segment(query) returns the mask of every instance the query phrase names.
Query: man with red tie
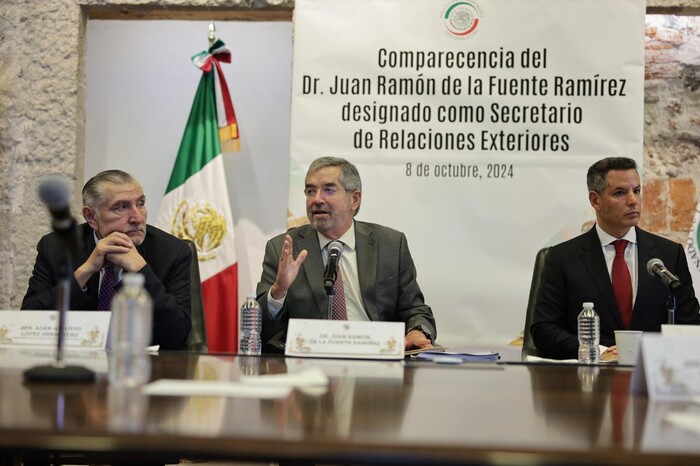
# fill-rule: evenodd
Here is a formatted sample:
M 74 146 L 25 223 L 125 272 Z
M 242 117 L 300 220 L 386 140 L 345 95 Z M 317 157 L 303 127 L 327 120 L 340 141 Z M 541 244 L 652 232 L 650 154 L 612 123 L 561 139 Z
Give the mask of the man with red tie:
M 323 157 L 313 161 L 307 172 L 305 183 L 306 209 L 310 224 L 295 228 L 268 241 L 264 259 L 262 276 L 257 288 L 257 297 L 263 310 L 263 342 L 284 341 L 288 318 L 328 318 L 328 306 L 324 283 L 324 264 L 328 259 L 330 242 L 339 241 L 342 249 L 336 278 L 332 314 L 334 318 L 352 320 L 398 321 L 406 324 L 405 348 L 429 347 L 437 334 L 431 308 L 425 304 L 422 293 L 416 281 L 416 270 L 403 233 L 380 225 L 353 220 L 360 207 L 362 195 L 361 179 L 356 167 L 344 159 L 333 157 Z
M 596 213 L 596 223 L 588 232 L 551 248 L 546 256 L 531 332 L 540 356 L 557 359 L 576 359 L 578 353 L 577 316 L 581 311 L 583 302 L 593 302 L 600 319 L 600 344 L 609 347 L 615 345 L 614 331 L 627 329 L 658 332 L 667 320 L 667 305 L 668 289 L 663 282 L 647 273 L 647 263 L 654 258 L 660 259 L 668 270 L 679 277 L 681 285 L 675 290 L 676 301 L 675 324 L 700 324 L 700 307 L 695 295 L 684 251 L 681 245 L 645 231 L 637 227 L 642 209 L 641 183 L 635 160 L 623 157 L 610 157 L 597 162 L 590 167 L 587 174 L 589 200 Z
M 127 173 L 119 170 L 106 170 L 92 177 L 83 188 L 83 213 L 86 223 L 77 226 L 81 244 L 73 263 L 70 310 L 108 310 L 122 273 L 142 273 L 145 278 L 145 287 L 153 299 L 154 313 L 152 345 L 160 345 L 161 349 L 184 349 L 191 326 L 190 268 L 192 254 L 185 242 L 148 224 L 145 195 L 139 182 Z M 42 237 L 37 247 L 38 255 L 21 308 L 35 310 L 56 309 L 60 280 L 63 276 L 64 261 L 63 244 L 55 232 Z

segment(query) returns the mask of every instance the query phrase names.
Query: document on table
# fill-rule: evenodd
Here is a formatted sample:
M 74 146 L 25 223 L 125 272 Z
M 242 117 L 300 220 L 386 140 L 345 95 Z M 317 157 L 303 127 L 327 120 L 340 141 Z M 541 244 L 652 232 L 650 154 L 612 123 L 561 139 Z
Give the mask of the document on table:
M 315 387 L 328 387 L 328 377 L 318 368 L 311 368 L 304 371 L 292 374 L 275 374 L 255 376 L 242 376 L 240 382 L 225 381 L 160 379 L 144 386 L 143 393 L 147 395 L 174 396 L 224 396 L 265 399 L 286 398 L 294 388 L 307 389 Z
M 425 351 L 420 353 L 415 356 L 418 359 L 430 360 L 436 362 L 445 362 L 449 361 L 460 362 L 479 362 L 496 361 L 500 359 L 500 353 L 493 351 L 446 351 Z
M 435 345 L 428 348 L 417 348 L 409 350 L 405 350 L 404 353 L 405 356 L 411 356 L 416 355 L 420 353 L 427 352 L 443 352 L 447 349 L 444 347 L 439 345 Z

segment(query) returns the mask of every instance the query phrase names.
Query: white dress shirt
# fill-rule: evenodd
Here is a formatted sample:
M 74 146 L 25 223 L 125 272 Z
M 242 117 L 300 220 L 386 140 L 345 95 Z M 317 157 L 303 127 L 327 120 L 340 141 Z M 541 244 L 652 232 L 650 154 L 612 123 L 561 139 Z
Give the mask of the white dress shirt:
M 363 305 L 359 281 L 356 248 L 354 221 L 345 234 L 337 240 L 343 243 L 343 252 L 340 258 L 339 267 L 342 274 L 348 320 L 362 320 L 366 321 L 370 320 Z M 268 290 L 268 310 L 272 318 L 275 318 L 284 305 L 286 295 L 279 300 L 273 298 Z M 328 253 L 327 246 L 332 240 L 317 232 L 318 238 L 323 260 L 325 267 L 328 257 Z
M 638 279 L 637 254 L 638 249 L 637 245 L 636 230 L 633 226 L 622 238 L 617 238 L 608 234 L 601 229 L 596 222 L 595 228 L 600 241 L 606 263 L 608 273 L 612 281 L 612 266 L 616 253 L 613 242 L 619 239 L 623 239 L 629 242 L 625 251 L 625 261 L 629 269 L 632 286 L 633 302 L 633 307 L 636 300 L 637 286 Z

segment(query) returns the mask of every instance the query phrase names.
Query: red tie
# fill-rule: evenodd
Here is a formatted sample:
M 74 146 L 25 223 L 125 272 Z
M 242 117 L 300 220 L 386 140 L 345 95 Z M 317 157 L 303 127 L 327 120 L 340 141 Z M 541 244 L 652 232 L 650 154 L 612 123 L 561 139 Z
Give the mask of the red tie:
M 617 240 L 613 242 L 616 252 L 612 267 L 612 282 L 613 288 L 620 312 L 625 329 L 629 328 L 632 313 L 632 288 L 630 274 L 624 256 L 628 240 Z
M 111 302 L 114 296 L 117 282 L 117 277 L 111 262 L 105 260 L 104 267 L 103 265 L 104 271 L 99 291 L 97 310 L 111 310 Z
M 335 294 L 333 299 L 332 310 L 332 320 L 347 320 L 347 315 L 345 299 L 343 280 L 341 270 L 339 266 L 338 269 L 336 280 L 334 284 L 334 290 Z

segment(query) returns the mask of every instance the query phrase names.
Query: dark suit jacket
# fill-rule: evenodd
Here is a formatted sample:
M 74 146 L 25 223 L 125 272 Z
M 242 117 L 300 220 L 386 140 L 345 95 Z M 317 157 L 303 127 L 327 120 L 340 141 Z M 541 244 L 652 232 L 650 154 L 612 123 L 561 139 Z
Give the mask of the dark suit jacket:
M 594 226 L 590 231 L 551 248 L 547 255 L 536 304 L 535 317 L 530 330 L 541 357 L 564 359 L 577 358 L 578 349 L 577 328 L 577 317 L 581 311 L 583 302 L 593 302 L 600 319 L 600 344 L 607 346 L 615 345 L 614 331 L 624 329 L 599 239 Z M 660 331 L 661 325 L 667 322 L 666 302 L 668 294 L 666 286 L 658 279 L 649 275 L 646 269 L 647 262 L 653 258 L 661 259 L 669 271 L 677 275 L 682 285 L 676 293 L 677 305 L 675 320 L 677 324 L 700 324 L 700 308 L 694 292 L 685 254 L 681 245 L 637 228 L 637 281 L 637 292 L 630 326 L 630 330 Z
M 162 349 L 184 349 L 191 325 L 190 282 L 190 271 L 191 253 L 188 246 L 181 240 L 149 224 L 144 241 L 136 248 L 148 264 L 140 272 L 145 276 L 145 287 L 152 297 L 154 304 L 153 336 L 152 343 L 160 345 Z M 38 252 L 32 275 L 29 280 L 28 289 L 22 303 L 21 309 L 42 310 L 56 309 L 62 265 L 64 261 L 64 246 L 60 238 L 54 233 L 50 233 L 41 239 L 37 247 Z M 99 282 L 99 273 L 95 273 L 88 281 L 84 292 L 70 273 L 71 289 L 70 310 L 97 310 Z M 81 244 L 78 256 L 73 262 L 73 271 L 85 262 L 95 248 L 93 230 L 85 223 L 78 227 Z
M 435 323 L 431 308 L 424 303 L 424 298 L 416 280 L 416 271 L 404 233 L 376 224 L 355 221 L 356 250 L 359 280 L 363 304 L 370 319 L 374 321 L 404 321 L 407 329 L 421 325 L 431 332 L 434 341 L 436 335 Z M 286 234 L 275 237 L 267 243 L 261 280 L 257 287 L 257 297 L 263 311 L 263 344 L 287 328 L 288 318 L 327 319 L 328 302 L 323 283 L 324 266 L 316 230 L 310 224 L 287 231 L 293 241 L 293 254 L 294 258 L 304 249 L 308 250 L 308 255 L 299 272 L 297 278 L 288 291 L 284 306 L 274 320 L 270 318 L 267 306 L 268 291 L 275 281 L 279 259 Z

